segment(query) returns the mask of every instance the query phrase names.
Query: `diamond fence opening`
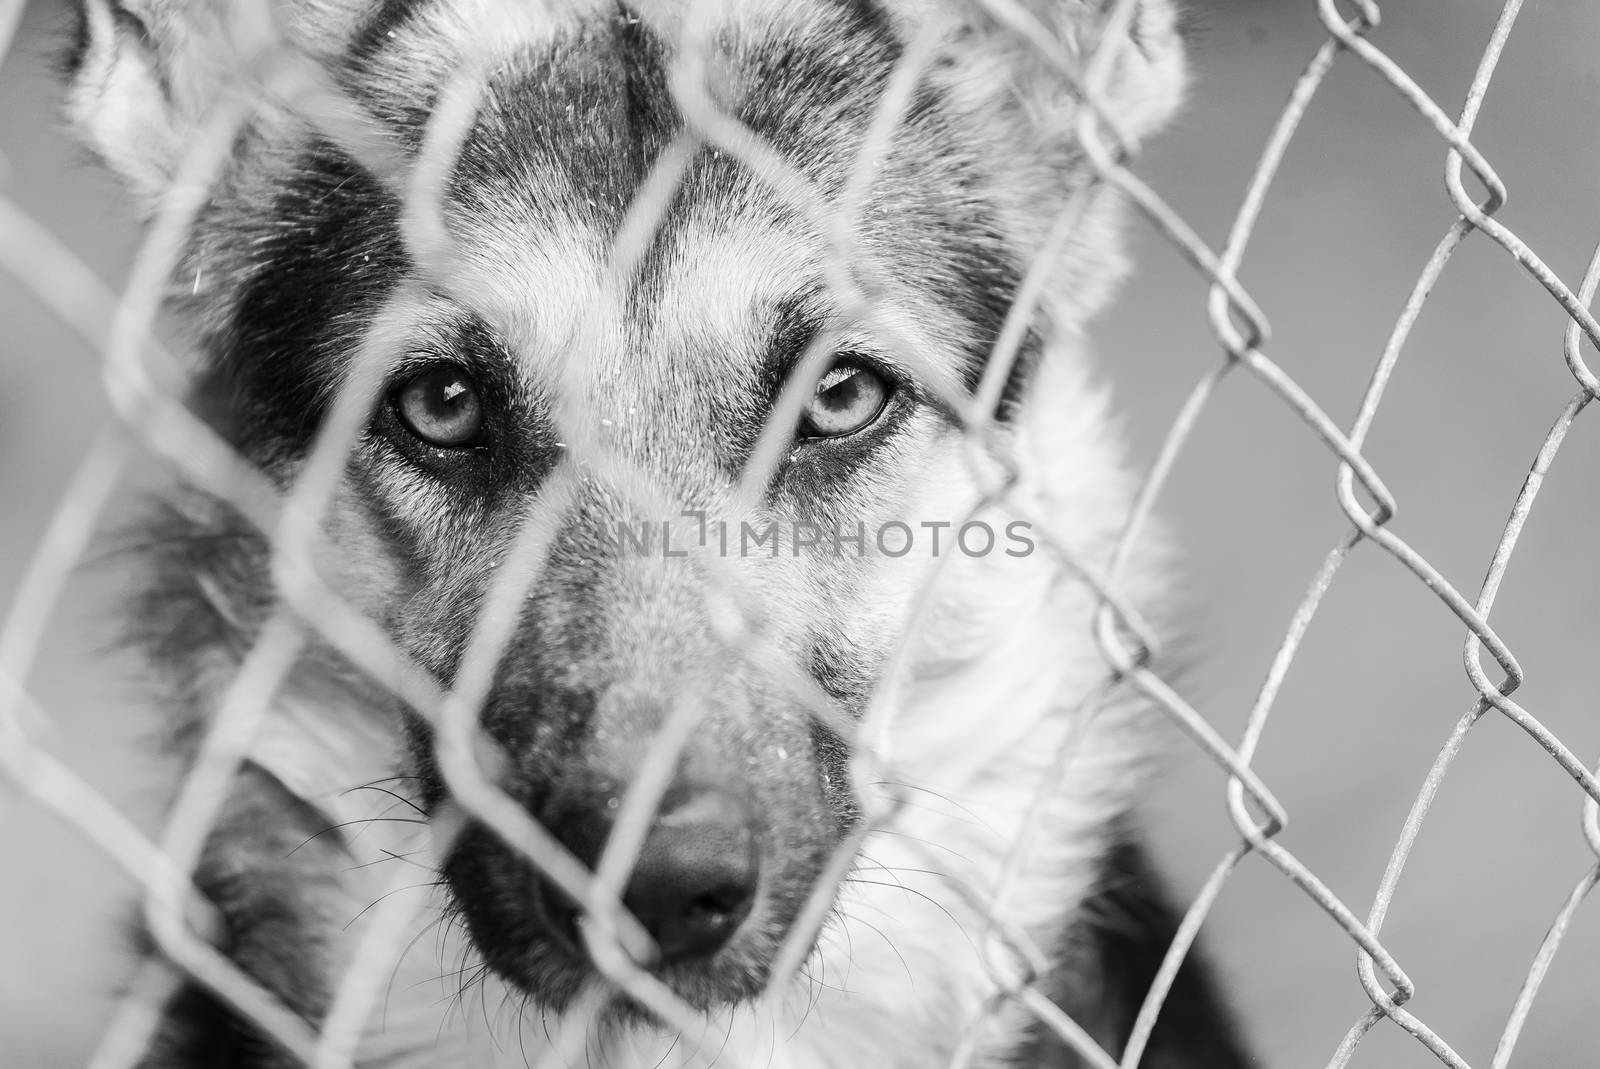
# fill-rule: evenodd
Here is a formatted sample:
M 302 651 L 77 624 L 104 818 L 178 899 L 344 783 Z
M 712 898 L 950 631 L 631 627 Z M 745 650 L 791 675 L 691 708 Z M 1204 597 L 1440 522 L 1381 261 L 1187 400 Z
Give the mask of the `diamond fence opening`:
M 1028 43 L 1081 104 L 1073 133 L 1093 169 L 1091 185 L 1072 193 L 1027 275 L 975 393 L 943 391 L 972 445 L 974 473 L 988 488 L 970 515 L 1000 502 L 1021 510 L 991 430 L 997 405 L 1048 274 L 1097 188 L 1114 186 L 1208 287 L 1207 314 L 1216 345 L 1147 470 L 1110 559 L 1079 560 L 1050 517 L 1034 517 L 1037 536 L 1093 589 L 1098 608 L 1090 640 L 1103 656 L 1105 683 L 1092 702 L 1127 687 L 1164 712 L 1217 768 L 1218 799 L 1238 837 L 1193 898 L 1119 1059 L 1108 1053 L 1037 985 L 1043 955 L 1009 914 L 1008 883 L 962 889 L 987 917 L 994 992 L 950 1064 L 967 1065 L 990 1018 L 1020 1011 L 1034 1016 L 1095 1067 L 1138 1066 L 1175 975 L 1232 875 L 1253 856 L 1314 903 L 1349 941 L 1369 1008 L 1352 1022 L 1327 1064 L 1346 1065 L 1374 1027 L 1390 1021 L 1447 1066 L 1470 1063 L 1410 1005 L 1418 989 L 1384 939 L 1384 920 L 1422 826 L 1469 733 L 1491 717 L 1516 725 L 1573 784 L 1572 802 L 1596 861 L 1576 882 L 1532 957 L 1488 1065 L 1507 1066 L 1562 939 L 1600 875 L 1600 781 L 1581 755 L 1514 698 L 1525 671 L 1490 619 L 1503 578 L 1568 433 L 1600 391 L 1584 345 L 1600 343 L 1600 325 L 1589 307 L 1600 278 L 1600 245 L 1580 280 L 1562 279 L 1498 216 L 1508 193 L 1493 164 L 1473 141 L 1474 127 L 1522 4 L 1504 3 L 1462 105 L 1443 104 L 1385 52 L 1378 3 L 1314 3 L 1327 37 L 1292 84 L 1261 88 L 1289 97 L 1260 152 L 1223 245 L 1213 248 L 1138 172 L 1139 146 L 1122 135 L 1102 102 L 1120 50 L 1128 49 L 1137 0 L 1109 2 L 1091 48 L 1075 53 L 1017 0 L 973 0 L 998 24 Z M 702 714 L 693 699 L 675 703 L 593 874 L 492 782 L 476 732 L 476 720 L 526 594 L 538 582 L 552 533 L 539 517 L 558 513 L 572 487 L 558 467 L 501 564 L 452 687 L 445 688 L 321 577 L 315 558 L 329 504 L 390 368 L 381 338 L 357 354 L 294 487 L 286 496 L 193 412 L 155 326 L 187 236 L 241 129 L 267 101 L 289 109 L 377 176 L 402 203 L 405 248 L 424 276 L 447 286 L 458 262 L 440 198 L 486 87 L 488 63 L 466 63 L 441 93 L 413 163 L 376 135 L 320 63 L 285 40 L 268 2 L 241 6 L 238 84 L 219 101 L 144 237 L 127 285 L 114 293 L 21 203 L 0 195 L 0 265 L 100 353 L 106 392 L 120 422 L 91 444 L 26 568 L 0 629 L 0 769 L 14 786 L 88 839 L 142 888 L 142 915 L 155 945 L 93 1055 L 96 1069 L 134 1065 L 147 1050 L 162 1009 L 185 978 L 197 981 L 309 1066 L 347 1067 L 425 901 L 398 893 L 375 903 L 321 1026 L 313 1027 L 214 948 L 216 918 L 190 877 L 274 697 L 314 635 L 393 690 L 434 729 L 434 756 L 456 807 L 526 855 L 554 883 L 585 904 L 583 938 L 602 972 L 641 1003 L 694 1037 L 697 1014 L 642 967 L 650 939 L 618 902 L 678 757 Z M 274 577 L 280 599 L 211 719 L 159 836 L 146 835 L 107 795 L 54 753 L 42 729 L 51 715 L 28 690 L 40 640 L 127 473 L 126 432 L 173 474 L 229 503 L 272 539 Z M 1253 764 L 1279 695 L 1324 598 L 1354 553 L 1387 554 L 1436 599 L 1458 628 L 1473 699 L 1436 755 L 1370 900 L 1347 900 L 1279 840 L 1291 815 Z M 1330 490 L 1346 520 L 1288 623 L 1239 736 L 1227 737 L 1194 707 L 1124 589 L 1125 575 L 1172 473 L 1225 378 L 1254 377 L 1336 464 Z M 1276 359 L 1267 317 L 1240 278 L 1276 177 L 1331 69 L 1362 64 L 1430 129 L 1446 173 L 1443 192 L 1456 215 L 1413 285 L 1352 418 L 1335 416 Z M 1494 247 L 1546 291 L 1567 322 L 1562 352 L 1573 388 L 1543 441 L 1509 444 L 1535 456 L 1522 485 L 1483 488 L 1503 498 L 1508 517 L 1476 590 L 1436 566 L 1403 537 L 1402 505 L 1363 450 L 1412 331 L 1457 250 L 1467 243 Z M 906 48 L 883 94 L 845 197 L 828 204 L 794 163 L 716 106 L 704 74 L 706 15 L 720 5 L 698 0 L 683 17 L 671 87 L 687 129 L 656 162 L 629 209 L 610 258 L 622 271 L 643 255 L 694 152 L 709 147 L 728 155 L 783 195 L 830 240 L 829 286 L 840 305 L 871 319 L 876 289 L 853 254 L 852 214 L 926 73 L 949 45 L 921 38 Z M 815 345 L 783 394 L 736 491 L 748 500 L 766 483 L 827 350 Z M 773 985 L 797 972 L 866 831 L 843 844 L 778 955 Z M 762 623 L 714 560 L 705 582 L 730 658 L 762 656 Z M 836 725 L 854 741 L 853 776 L 886 776 L 894 758 L 881 747 L 882 711 L 875 703 L 862 723 Z M 584 1035 L 557 1036 L 550 1064 L 578 1064 Z M 0 58 L 22 14 L 21 3 L 0 4 Z M 570 432 L 568 453 L 604 454 L 605 443 Z M 1026 820 L 1011 865 L 1025 865 L 1034 832 Z M 893 804 L 866 814 L 865 830 L 894 819 Z M 689 505 L 657 493 L 662 516 Z M 831 714 L 824 695 L 803 694 L 823 717 Z M 898 355 L 917 367 L 916 347 L 900 342 Z

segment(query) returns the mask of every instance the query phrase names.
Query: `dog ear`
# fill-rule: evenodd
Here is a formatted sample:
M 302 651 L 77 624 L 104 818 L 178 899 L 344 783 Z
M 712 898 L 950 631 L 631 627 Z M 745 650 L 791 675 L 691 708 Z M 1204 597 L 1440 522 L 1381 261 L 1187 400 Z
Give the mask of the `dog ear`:
M 66 115 L 78 135 L 149 205 L 167 189 L 187 148 L 231 83 L 268 49 L 285 38 L 314 55 L 351 24 L 353 14 L 371 5 L 365 0 L 80 0 L 77 37 L 67 63 Z
M 1053 29 L 1081 66 L 1093 66 L 1092 50 L 1110 49 L 1108 76 L 1105 86 L 1105 105 L 1121 134 L 1136 143 L 1168 122 L 1181 104 L 1187 80 L 1184 41 L 1178 8 L 1172 0 L 1095 0 L 1091 3 L 1047 3 L 1036 5 L 1044 9 L 1042 21 L 1050 25 L 1050 9 L 1055 10 Z M 1132 6 L 1131 15 L 1121 24 L 1122 9 Z M 1124 24 L 1120 41 L 1113 38 Z
M 1182 98 L 1187 75 L 1177 6 L 1170 0 L 894 0 L 899 15 L 913 32 L 931 18 L 943 22 L 952 73 L 973 105 L 1004 108 L 1020 114 L 1044 141 L 1059 143 L 1069 138 L 1084 99 L 1073 83 L 1103 69 L 1105 77 L 1096 101 L 1119 135 L 1135 144 L 1170 119 Z

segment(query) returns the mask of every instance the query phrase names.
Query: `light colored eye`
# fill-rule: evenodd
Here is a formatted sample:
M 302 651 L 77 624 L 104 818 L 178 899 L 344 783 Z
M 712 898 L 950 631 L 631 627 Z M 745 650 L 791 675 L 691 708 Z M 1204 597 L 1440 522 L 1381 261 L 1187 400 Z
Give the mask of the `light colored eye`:
M 871 369 L 855 363 L 840 363 L 831 368 L 819 381 L 814 395 L 806 404 L 802 412 L 801 431 L 802 436 L 823 438 L 844 436 L 860 430 L 874 422 L 886 407 L 891 391 L 889 384 Z
M 443 448 L 459 448 L 476 444 L 481 437 L 483 418 L 481 397 L 473 379 L 462 369 L 450 364 L 438 364 L 408 379 L 392 396 L 392 404 L 399 419 L 414 435 L 431 445 Z

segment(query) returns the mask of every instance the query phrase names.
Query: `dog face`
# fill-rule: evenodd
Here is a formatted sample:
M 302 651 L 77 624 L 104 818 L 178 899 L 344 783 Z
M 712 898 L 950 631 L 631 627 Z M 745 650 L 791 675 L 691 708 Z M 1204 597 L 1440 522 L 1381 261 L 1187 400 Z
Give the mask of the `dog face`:
M 404 198 L 410 173 L 376 175 L 356 151 L 279 100 L 249 119 L 196 227 L 176 285 L 207 359 L 195 396 L 220 428 L 285 488 L 292 488 L 338 391 L 370 360 L 383 379 L 327 514 L 318 561 L 329 581 L 444 684 L 459 680 L 479 619 L 509 579 L 503 564 L 532 555 L 537 577 L 505 606 L 511 621 L 479 715 L 494 781 L 588 865 L 598 864 L 624 795 L 654 761 L 671 765 L 623 897 L 658 945 L 651 968 L 688 1002 L 705 1009 L 753 998 L 823 868 L 870 803 L 851 775 L 852 727 L 886 688 L 914 736 L 918 687 L 973 649 L 1049 574 L 1020 541 L 957 529 L 1004 469 L 967 449 L 958 405 L 976 389 L 1032 255 L 1088 169 L 1067 134 L 1079 102 L 1046 61 L 984 14 L 959 4 L 820 2 L 640 6 L 437 0 L 424 4 L 306 3 L 281 9 L 287 39 L 362 108 L 373 137 L 410 171 L 445 161 L 426 208 Z M 72 110 L 93 141 L 146 196 L 162 196 L 240 44 L 214 9 L 157 2 L 91 10 Z M 593 978 L 575 906 L 489 829 L 470 824 L 442 863 L 455 900 L 489 966 L 543 1005 L 560 1010 Z M 1096 194 L 1060 261 L 1004 395 L 995 439 L 1004 446 L 1104 436 L 1098 405 L 1078 402 L 1028 423 L 1046 362 L 1118 276 L 1110 204 Z M 1109 92 L 1126 134 L 1158 122 L 1176 100 L 1178 52 L 1166 4 L 1143 3 Z M 691 48 L 707 102 L 786 163 L 764 172 L 733 146 L 684 139 L 707 124 L 678 85 Z M 923 37 L 937 48 L 869 170 L 859 164 L 902 56 Z M 423 807 L 434 813 L 450 801 L 430 730 L 418 719 L 404 732 Z M 677 152 L 682 173 L 648 230 L 617 254 L 640 189 Z M 1033 10 L 1069 53 L 1098 32 L 1100 9 L 1067 0 Z M 913 603 L 942 553 L 963 578 L 934 600 L 931 625 L 897 658 Z M 479 72 L 467 117 L 444 150 L 431 125 L 464 72 Z M 417 247 L 417 212 L 436 213 L 444 247 Z M 850 260 L 841 266 L 831 220 L 846 211 Z M 1066 505 L 1110 493 L 1076 475 Z M 690 723 L 678 752 L 661 757 L 665 728 Z M 778 440 L 764 471 L 750 478 L 766 432 Z M 1088 545 L 1114 527 L 1114 516 L 1082 527 Z M 779 403 L 797 378 L 798 411 Z M 1051 390 L 1082 389 L 1070 371 Z

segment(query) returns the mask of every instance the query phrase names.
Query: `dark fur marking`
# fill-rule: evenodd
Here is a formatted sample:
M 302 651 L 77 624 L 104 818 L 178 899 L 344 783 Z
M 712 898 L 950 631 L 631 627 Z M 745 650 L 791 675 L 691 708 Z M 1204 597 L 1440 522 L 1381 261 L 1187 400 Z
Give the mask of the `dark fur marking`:
M 65 47 L 58 53 L 56 64 L 58 73 L 69 80 L 76 80 L 91 45 L 89 18 L 86 6 L 80 2 L 72 5 L 72 18 Z M 138 40 L 151 56 L 155 55 L 154 45 L 144 21 L 119 3 L 111 2 L 110 9 L 116 32 L 129 35 Z M 156 66 L 154 72 L 164 93 L 169 93 L 169 82 L 165 71 Z
M 251 458 L 269 463 L 302 455 L 319 425 L 340 372 L 356 349 L 373 310 L 410 267 L 398 234 L 398 206 L 384 187 L 345 154 L 326 142 L 315 142 L 292 171 L 271 211 L 244 224 L 238 240 L 252 244 L 253 267 L 225 332 L 205 340 L 218 359 L 200 380 L 199 392 L 218 394 L 232 422 L 222 428 Z
M 82 2 L 71 5 L 70 21 L 64 33 L 64 41 L 59 47 L 55 57 L 54 66 L 59 77 L 70 84 L 76 81 L 91 44 L 89 19 L 87 8 Z
M 812 343 L 825 328 L 825 291 L 819 286 L 811 286 L 778 302 L 766 317 L 770 320 L 769 339 L 757 363 L 754 383 L 758 407 L 764 413 L 775 404 Z
M 875 0 L 836 0 L 837 6 L 859 27 L 865 31 L 887 39 L 893 39 L 894 27 L 887 11 Z
M 857 3 L 844 3 L 838 9 L 845 19 L 830 48 L 818 49 L 806 38 L 777 37 L 734 45 L 733 56 L 746 97 L 728 102 L 737 118 L 795 164 L 829 187 L 843 180 L 855 156 L 856 143 L 872 120 L 875 103 L 903 50 L 886 20 Z
M 1102 862 L 1100 883 L 1066 940 L 1060 972 L 1047 982 L 1047 992 L 1077 1021 L 1099 1023 L 1093 1037 L 1114 1057 L 1120 1057 L 1144 999 L 1178 928 L 1179 917 L 1143 846 L 1125 831 Z M 1230 1008 L 1224 1003 L 1201 947 L 1192 947 L 1174 981 L 1140 1065 L 1154 1069 L 1252 1069 L 1257 1063 L 1249 1056 Z M 1084 1069 L 1085 1064 L 1048 1029 L 1036 1022 L 1032 1040 L 1017 1063 L 1045 1069 Z
M 851 749 L 848 741 L 829 724 L 814 717 L 809 724 L 816 763 L 824 784 L 824 792 L 839 820 L 841 828 L 847 832 L 855 827 L 861 819 L 861 810 L 852 786 L 850 770 Z
M 349 53 L 351 59 L 358 62 L 369 59 L 379 53 L 415 19 L 419 13 L 429 6 L 425 0 L 385 0 L 355 34 Z
M 946 172 L 933 181 L 906 176 L 914 200 L 901 209 L 919 219 L 919 232 L 930 236 L 932 241 L 948 243 L 949 251 L 935 257 L 910 257 L 910 262 L 926 261 L 930 266 L 921 280 L 924 286 L 971 325 L 971 333 L 962 340 L 967 359 L 962 378 L 968 392 L 976 392 L 1020 285 L 1023 274 L 989 206 L 979 193 L 992 181 L 981 172 L 982 163 L 961 150 L 966 135 L 952 128 L 946 116 L 954 111 L 941 91 L 925 83 L 916 91 L 904 127 L 935 148 L 931 155 Z M 999 414 L 1002 421 L 1012 417 L 1042 346 L 1036 331 L 1029 329 L 1007 381 Z M 956 265 L 956 270 L 939 270 L 935 264 Z
M 836 637 L 825 635 L 818 638 L 811 652 L 808 666 L 811 677 L 823 691 L 853 715 L 860 713 L 871 696 L 877 683 L 871 672 L 854 653 L 854 649 Z M 845 551 L 853 553 L 853 547 Z
M 565 203 L 530 206 L 554 216 L 570 214 L 607 233 L 616 230 L 634 193 L 678 124 L 666 89 L 659 44 L 647 27 L 619 16 L 605 32 L 584 31 L 518 60 L 510 75 L 496 79 L 461 154 L 451 193 L 461 210 L 495 216 L 508 199 L 526 204 L 531 190 L 555 190 Z M 563 188 L 548 178 L 572 175 L 572 187 Z
M 316 896 L 336 886 L 348 858 L 337 836 L 323 835 L 325 820 L 269 774 L 248 764 L 237 779 L 223 816 L 209 840 L 195 877 L 198 888 L 220 911 L 226 930 L 219 949 L 312 1026 L 320 1019 L 330 995 L 323 982 L 330 972 L 318 928 L 327 922 Z M 182 1065 L 228 1067 L 232 1069 L 291 1069 L 301 1064 L 195 983 L 187 983 L 170 1006 L 155 1041 L 141 1065 L 151 1069 Z

